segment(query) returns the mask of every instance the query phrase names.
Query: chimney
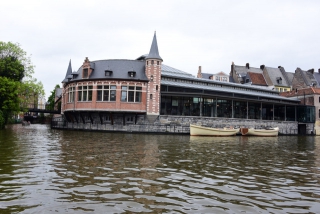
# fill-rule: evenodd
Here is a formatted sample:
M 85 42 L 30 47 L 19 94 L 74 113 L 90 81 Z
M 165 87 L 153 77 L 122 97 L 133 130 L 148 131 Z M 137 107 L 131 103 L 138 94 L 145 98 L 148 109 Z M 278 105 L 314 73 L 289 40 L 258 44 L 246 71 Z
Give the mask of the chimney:
M 265 65 L 260 65 L 260 69 L 263 70 L 265 67 Z
M 313 74 L 314 72 L 314 67 L 313 69 L 309 69 L 308 71 Z
M 281 68 L 283 66 L 278 66 L 278 68 Z
M 197 77 L 200 78 L 202 78 L 201 67 L 202 66 L 199 66 L 198 71 Z
M 249 63 L 246 63 L 246 68 L 249 69 L 250 67 L 249 68 Z

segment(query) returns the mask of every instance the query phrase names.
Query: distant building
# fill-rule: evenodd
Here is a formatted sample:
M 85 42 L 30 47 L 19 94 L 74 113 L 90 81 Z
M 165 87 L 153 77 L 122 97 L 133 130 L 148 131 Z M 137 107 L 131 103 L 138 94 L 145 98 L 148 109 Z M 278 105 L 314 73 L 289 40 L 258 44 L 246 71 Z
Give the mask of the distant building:
M 281 92 L 286 91 L 291 91 L 291 80 L 290 75 L 285 71 L 283 67 L 280 66 L 277 68 L 268 67 L 264 65 L 261 65 L 260 68 L 251 67 L 249 63 L 244 66 L 235 65 L 232 61 L 230 75 L 235 83 L 243 84 L 247 84 L 267 87 L 269 89 Z
M 308 112 L 309 108 L 305 109 L 306 112 L 302 112 L 302 114 L 300 114 L 302 118 L 300 118 L 302 121 L 312 119 L 307 117 L 314 117 L 316 134 L 320 136 L 320 88 L 310 87 L 307 88 L 302 88 L 298 89 L 298 88 L 294 90 L 281 93 L 280 95 L 286 97 L 294 97 L 300 100 L 300 104 L 304 106 L 314 106 L 315 108 L 315 112 L 314 114 L 310 113 L 313 111 Z
M 198 70 L 197 77 L 198 78 L 208 79 L 216 81 L 229 82 L 229 75 L 228 75 L 223 72 L 222 71 L 215 74 L 207 73 L 202 73 L 202 69 L 200 65 Z
M 319 84 L 318 79 L 320 79 L 319 73 L 314 74 L 314 69 L 310 69 L 306 71 L 301 69 L 302 68 L 297 68 L 295 71 L 294 76 L 292 81 L 292 85 L 293 89 L 298 89 L 314 87 L 319 87 Z

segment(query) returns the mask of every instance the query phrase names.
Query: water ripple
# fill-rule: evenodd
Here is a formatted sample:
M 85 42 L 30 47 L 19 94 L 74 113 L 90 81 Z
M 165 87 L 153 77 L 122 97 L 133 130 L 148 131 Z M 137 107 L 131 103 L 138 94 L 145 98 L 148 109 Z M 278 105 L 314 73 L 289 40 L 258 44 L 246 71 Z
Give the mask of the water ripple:
M 239 136 L 215 138 L 161 135 L 157 136 L 150 135 L 59 131 L 43 125 L 32 125 L 28 127 L 14 125 L 0 132 L 0 212 L 9 213 L 203 213 L 317 213 L 320 209 L 320 137 L 281 136 L 274 138 L 243 137 Z

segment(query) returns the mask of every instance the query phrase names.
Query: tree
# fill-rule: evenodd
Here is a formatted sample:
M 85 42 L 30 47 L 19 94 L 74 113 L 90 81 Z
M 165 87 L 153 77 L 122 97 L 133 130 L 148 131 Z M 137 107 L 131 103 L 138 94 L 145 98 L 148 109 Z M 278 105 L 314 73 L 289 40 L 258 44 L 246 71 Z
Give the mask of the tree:
M 5 77 L 7 77 L 15 81 L 20 81 L 23 79 L 24 75 L 24 68 L 22 64 L 14 57 L 6 57 L 0 60 L 0 76 Z
M 0 58 L 2 62 L 1 64 L 0 62 L 0 69 L 3 68 L 7 68 L 5 70 L 1 70 L 2 74 L 0 72 L 0 76 L 5 75 L 5 76 L 9 75 L 13 76 L 15 74 L 11 74 L 9 73 L 13 71 L 15 72 L 17 76 L 21 77 L 21 74 L 18 74 L 19 72 L 22 73 L 22 78 L 17 81 L 21 81 L 23 77 L 28 78 L 26 79 L 31 78 L 34 73 L 34 68 L 35 66 L 31 63 L 31 59 L 30 58 L 25 51 L 21 48 L 19 43 L 13 44 L 15 43 L 9 42 L 7 43 L 0 41 Z M 7 64 L 8 62 L 7 67 L 6 66 L 5 61 Z
M 21 87 L 21 83 L 16 81 L 11 80 L 6 77 L 0 77 L 0 109 L 2 112 L 2 116 L 5 124 L 7 124 L 8 119 L 11 114 L 15 113 L 20 111 L 20 102 L 19 91 Z
M 44 96 L 44 91 L 42 83 L 37 81 L 37 79 L 33 78 L 32 75 L 34 72 L 34 66 L 31 62 L 30 57 L 28 57 L 25 51 L 21 48 L 19 44 L 15 44 L 10 42 L 6 43 L 0 41 L 0 111 L 2 112 L 0 115 L 0 121 L 4 121 L 6 125 L 9 117 L 16 113 L 20 112 L 22 107 L 26 111 L 28 102 L 38 102 L 37 100 L 39 96 Z M 0 128 L 3 127 L 0 123 Z

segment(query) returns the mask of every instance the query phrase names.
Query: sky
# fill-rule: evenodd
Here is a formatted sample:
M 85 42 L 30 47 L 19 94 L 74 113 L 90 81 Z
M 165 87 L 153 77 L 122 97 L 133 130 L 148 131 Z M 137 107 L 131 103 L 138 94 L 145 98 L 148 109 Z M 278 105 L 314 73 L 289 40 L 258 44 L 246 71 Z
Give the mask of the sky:
M 320 1 L 303 0 L 299 1 L 291 0 L 241 0 L 192 0 L 138 0 L 134 1 L 130 0 L 105 1 L 101 0 L 58 0 L 52 1 L 30 0 L 12 0 L 1 2 L 0 11 L 0 41 L 7 42 L 19 43 L 21 48 L 26 51 L 35 67 L 35 72 L 33 76 L 43 83 L 47 99 L 56 84 L 60 85 L 66 74 L 69 62 L 71 59 L 72 70 L 77 71 L 87 56 L 90 61 L 108 59 L 135 59 L 144 54 L 149 53 L 154 33 L 156 31 L 159 52 L 164 64 L 196 76 L 200 65 L 203 73 L 217 73 L 221 71 L 229 75 L 232 61 L 237 65 L 244 65 L 249 62 L 251 67 L 259 67 L 263 64 L 269 67 L 283 66 L 287 72 L 294 72 L 297 67 L 306 70 L 313 68 L 317 71 L 320 67 L 319 59 L 320 53 Z

